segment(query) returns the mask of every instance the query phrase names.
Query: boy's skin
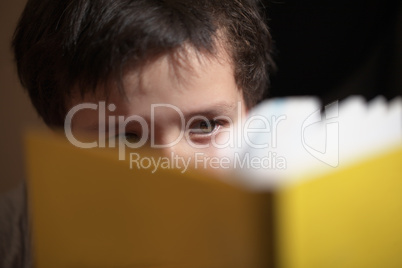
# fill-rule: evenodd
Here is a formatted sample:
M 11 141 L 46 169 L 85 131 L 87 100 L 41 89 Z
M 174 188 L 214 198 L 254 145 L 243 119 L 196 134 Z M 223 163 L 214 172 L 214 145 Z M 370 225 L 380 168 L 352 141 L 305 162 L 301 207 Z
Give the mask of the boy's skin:
M 239 120 L 238 116 L 245 116 L 246 110 L 242 92 L 236 85 L 231 59 L 221 46 L 216 56 L 200 54 L 188 47 L 186 53 L 180 59 L 184 62 L 171 61 L 169 55 L 164 55 L 149 63 L 140 70 L 131 70 L 125 73 L 123 80 L 126 97 L 116 89 L 112 89 L 110 95 L 107 99 L 106 105 L 114 104 L 117 108 L 112 112 L 106 109 L 106 116 L 122 116 L 126 118 L 133 115 L 138 115 L 146 120 L 148 127 L 154 127 L 154 134 L 149 128 L 147 144 L 153 139 L 156 145 L 163 147 L 162 152 L 167 155 L 173 154 L 185 157 L 192 157 L 195 152 L 201 152 L 208 156 L 220 155 L 217 147 L 212 142 L 213 138 L 216 144 L 226 144 L 231 136 L 224 128 L 230 128 Z M 99 111 L 90 109 L 82 109 L 73 116 L 71 128 L 73 132 L 97 132 L 99 128 Z M 126 126 L 126 133 L 119 133 L 117 126 L 114 134 L 107 133 L 109 128 L 107 123 L 105 136 L 111 138 L 115 135 L 127 135 L 127 141 L 133 138 L 140 139 L 142 132 L 142 126 L 134 121 Z M 167 107 L 156 107 L 153 123 L 151 117 L 151 104 L 169 104 L 179 109 L 185 119 L 185 124 L 189 123 L 189 129 L 183 129 L 179 113 L 174 109 Z M 70 108 L 84 102 L 97 103 L 106 99 L 90 95 L 83 98 L 77 97 L 71 103 Z M 195 116 L 203 116 L 211 121 L 211 126 L 206 128 L 205 121 Z M 182 133 L 187 131 L 188 135 L 175 142 Z

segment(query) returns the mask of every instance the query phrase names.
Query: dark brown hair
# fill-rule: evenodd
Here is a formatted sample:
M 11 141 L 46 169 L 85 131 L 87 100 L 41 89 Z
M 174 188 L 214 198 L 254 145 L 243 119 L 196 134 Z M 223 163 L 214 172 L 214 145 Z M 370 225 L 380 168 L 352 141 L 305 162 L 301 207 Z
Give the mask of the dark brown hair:
M 167 53 L 172 53 L 185 44 L 189 44 L 201 53 L 214 53 L 219 30 L 224 34 L 225 44 L 234 64 L 235 79 L 238 86 L 242 91 L 246 104 L 250 107 L 254 106 L 268 89 L 269 80 L 268 73 L 273 64 L 270 56 L 271 46 L 271 38 L 263 16 L 259 11 L 257 0 L 70 0 L 61 1 L 48 0 L 29 0 L 21 17 L 14 35 L 13 46 L 19 75 L 22 85 L 28 90 L 32 103 L 46 123 L 53 126 L 62 126 L 66 112 L 66 102 L 71 96 L 77 84 L 82 95 L 97 91 L 99 84 L 121 83 L 122 75 L 126 66 L 138 67 L 150 58 Z

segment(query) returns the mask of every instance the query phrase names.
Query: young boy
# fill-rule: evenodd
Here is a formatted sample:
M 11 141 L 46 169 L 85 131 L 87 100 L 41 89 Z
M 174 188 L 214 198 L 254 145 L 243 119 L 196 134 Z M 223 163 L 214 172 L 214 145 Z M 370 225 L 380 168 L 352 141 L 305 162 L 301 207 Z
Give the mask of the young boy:
M 273 64 L 270 56 L 271 38 L 263 17 L 259 11 L 257 0 L 95 0 L 73 0 L 65 1 L 43 0 L 29 0 L 15 32 L 13 46 L 20 79 L 38 113 L 49 127 L 66 127 L 66 131 L 75 134 L 81 132 L 101 132 L 98 136 L 117 137 L 124 141 L 152 145 L 169 153 L 188 156 L 195 152 L 204 152 L 209 155 L 217 154 L 215 143 L 222 144 L 227 137 L 224 130 L 241 117 L 262 98 L 268 87 L 268 73 Z M 105 108 L 105 118 L 122 116 L 124 121 L 100 119 L 99 112 L 102 102 Z
M 138 116 L 145 120 L 125 123 L 124 128 L 111 126 L 106 122 L 100 122 L 98 109 L 80 109 L 70 117 L 72 131 L 101 131 L 107 136 L 124 136 L 131 140 L 141 140 L 179 154 L 189 154 L 195 150 L 204 150 L 208 154 L 216 153 L 210 140 L 222 140 L 221 130 L 229 124 L 237 121 L 239 108 L 242 114 L 261 99 L 268 86 L 268 74 L 272 61 L 270 57 L 271 45 L 270 35 L 258 8 L 256 0 L 194 1 L 183 0 L 167 1 L 154 0 L 134 1 L 123 0 L 113 1 L 43 1 L 33 0 L 28 2 L 15 34 L 13 45 L 20 78 L 39 114 L 48 125 L 54 127 L 71 126 L 64 123 L 68 111 L 79 104 L 106 101 L 106 116 L 123 117 Z M 179 139 L 180 134 L 185 132 L 187 138 Z M 151 105 L 158 105 L 156 109 L 151 110 Z

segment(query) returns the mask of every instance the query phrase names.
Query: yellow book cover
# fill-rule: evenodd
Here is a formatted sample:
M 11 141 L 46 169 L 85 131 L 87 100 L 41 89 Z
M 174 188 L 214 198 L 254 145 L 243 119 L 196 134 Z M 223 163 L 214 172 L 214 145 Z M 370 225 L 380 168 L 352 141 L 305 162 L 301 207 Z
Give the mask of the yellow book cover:
M 269 267 L 273 261 L 272 250 L 273 244 L 270 193 L 254 193 L 228 184 L 209 176 L 205 176 L 194 172 L 183 174 L 179 171 L 162 169 L 153 174 L 151 170 L 129 169 L 126 161 L 118 161 L 115 150 L 85 150 L 74 147 L 61 137 L 53 134 L 31 133 L 27 140 L 28 171 L 29 175 L 28 185 L 32 211 L 34 258 L 37 268 L 104 267 L 128 268 L 134 267 Z

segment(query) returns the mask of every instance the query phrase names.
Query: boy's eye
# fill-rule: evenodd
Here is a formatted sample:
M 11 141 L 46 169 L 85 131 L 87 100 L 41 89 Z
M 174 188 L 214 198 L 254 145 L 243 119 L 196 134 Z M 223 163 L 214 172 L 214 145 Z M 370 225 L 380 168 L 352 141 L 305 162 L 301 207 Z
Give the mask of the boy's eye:
M 201 120 L 203 121 L 199 121 L 192 124 L 190 128 L 190 134 L 203 135 L 208 135 L 214 133 L 220 126 L 219 122 L 215 120 L 211 120 L 207 121 Z
M 138 135 L 134 133 L 121 133 L 123 134 L 116 135 L 115 138 L 120 140 L 120 138 L 124 138 L 127 142 L 132 143 L 136 143 L 140 141 L 140 139 L 139 135 Z

